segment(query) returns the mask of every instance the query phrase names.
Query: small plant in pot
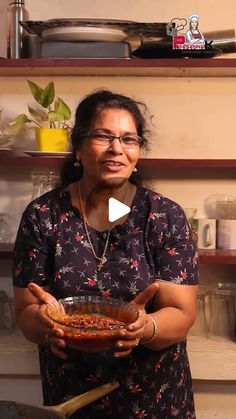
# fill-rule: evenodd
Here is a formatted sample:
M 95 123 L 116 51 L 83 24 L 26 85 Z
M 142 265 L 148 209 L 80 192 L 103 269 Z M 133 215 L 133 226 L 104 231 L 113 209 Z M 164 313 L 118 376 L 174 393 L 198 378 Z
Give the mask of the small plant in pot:
M 16 135 L 22 132 L 26 125 L 27 124 L 32 124 L 35 126 L 37 147 L 41 151 L 49 151 L 64 152 L 68 150 L 68 140 L 70 129 L 68 122 L 71 117 L 71 111 L 68 105 L 59 97 L 55 97 L 55 89 L 54 82 L 50 81 L 44 89 L 32 81 L 27 80 L 31 92 L 33 97 L 37 103 L 34 107 L 28 105 L 29 116 L 25 114 L 19 114 L 10 125 L 10 130 Z

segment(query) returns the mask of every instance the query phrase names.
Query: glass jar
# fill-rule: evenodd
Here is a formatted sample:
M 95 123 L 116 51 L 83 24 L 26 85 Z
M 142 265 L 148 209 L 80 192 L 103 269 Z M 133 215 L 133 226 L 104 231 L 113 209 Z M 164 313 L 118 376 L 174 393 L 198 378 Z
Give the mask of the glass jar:
M 55 187 L 59 180 L 59 172 L 47 169 L 46 169 L 42 170 L 37 170 L 31 171 L 31 179 L 33 184 L 32 199 L 33 200 L 37 198 Z
M 10 225 L 10 218 L 8 214 L 6 213 L 0 213 L 0 243 L 9 243 L 10 238 L 11 234 Z
M 5 291 L 1 290 L 0 291 L 0 334 L 4 335 L 7 334 L 12 333 L 15 327 L 14 303 L 13 299 L 9 297 Z
M 216 340 L 222 341 L 233 340 L 235 339 L 235 321 L 234 302 L 234 298 L 233 294 L 231 290 L 216 289 L 210 291 L 210 309 L 211 307 L 209 330 L 209 338 Z
M 199 292 L 197 298 L 196 314 L 196 318 L 195 322 L 189 332 L 189 336 L 190 335 L 192 340 L 195 339 L 199 340 L 198 339 L 199 337 L 203 337 L 207 338 L 208 333 L 208 329 L 206 315 L 206 298 L 208 294 L 208 292 L 204 290 L 200 289 L 199 288 Z

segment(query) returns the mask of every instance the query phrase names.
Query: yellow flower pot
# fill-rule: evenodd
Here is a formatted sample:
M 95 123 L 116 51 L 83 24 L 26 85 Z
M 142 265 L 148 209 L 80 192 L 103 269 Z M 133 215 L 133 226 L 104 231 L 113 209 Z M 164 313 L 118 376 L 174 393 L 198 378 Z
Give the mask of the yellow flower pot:
M 68 149 L 68 134 L 67 130 L 63 129 L 47 128 L 36 128 L 36 138 L 37 146 L 39 151 L 52 152 L 66 152 Z

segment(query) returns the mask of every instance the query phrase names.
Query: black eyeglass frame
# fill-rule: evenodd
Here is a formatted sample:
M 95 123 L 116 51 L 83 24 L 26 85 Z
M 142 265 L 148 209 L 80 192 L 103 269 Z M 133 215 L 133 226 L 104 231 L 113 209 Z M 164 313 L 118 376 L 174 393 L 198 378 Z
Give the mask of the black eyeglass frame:
M 98 137 L 104 135 L 105 139 L 105 141 L 107 141 L 109 142 L 105 145 L 109 145 L 116 139 L 118 139 L 121 145 L 127 147 L 125 148 L 129 148 L 129 145 L 125 144 L 122 140 L 126 137 L 135 140 L 137 140 L 137 144 L 134 145 L 138 147 L 143 145 L 143 138 L 141 137 L 137 134 L 126 134 L 119 136 L 117 136 L 109 132 L 99 132 L 93 131 L 82 135 L 82 137 L 86 138 L 95 139 L 97 138 L 99 142 L 99 140 Z

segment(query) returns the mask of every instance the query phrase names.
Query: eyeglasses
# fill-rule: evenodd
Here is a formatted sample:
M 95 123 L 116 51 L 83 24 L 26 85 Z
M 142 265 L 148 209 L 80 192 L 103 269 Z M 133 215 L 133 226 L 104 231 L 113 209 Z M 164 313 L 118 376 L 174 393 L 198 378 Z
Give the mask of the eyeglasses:
M 137 148 L 141 145 L 142 145 L 143 141 L 142 137 L 141 137 L 136 134 L 126 134 L 121 136 L 117 136 L 113 134 L 105 132 L 96 131 L 94 132 L 88 133 L 83 136 L 90 138 L 95 145 L 108 146 L 116 139 L 118 139 L 122 147 L 122 148 L 133 149 Z

